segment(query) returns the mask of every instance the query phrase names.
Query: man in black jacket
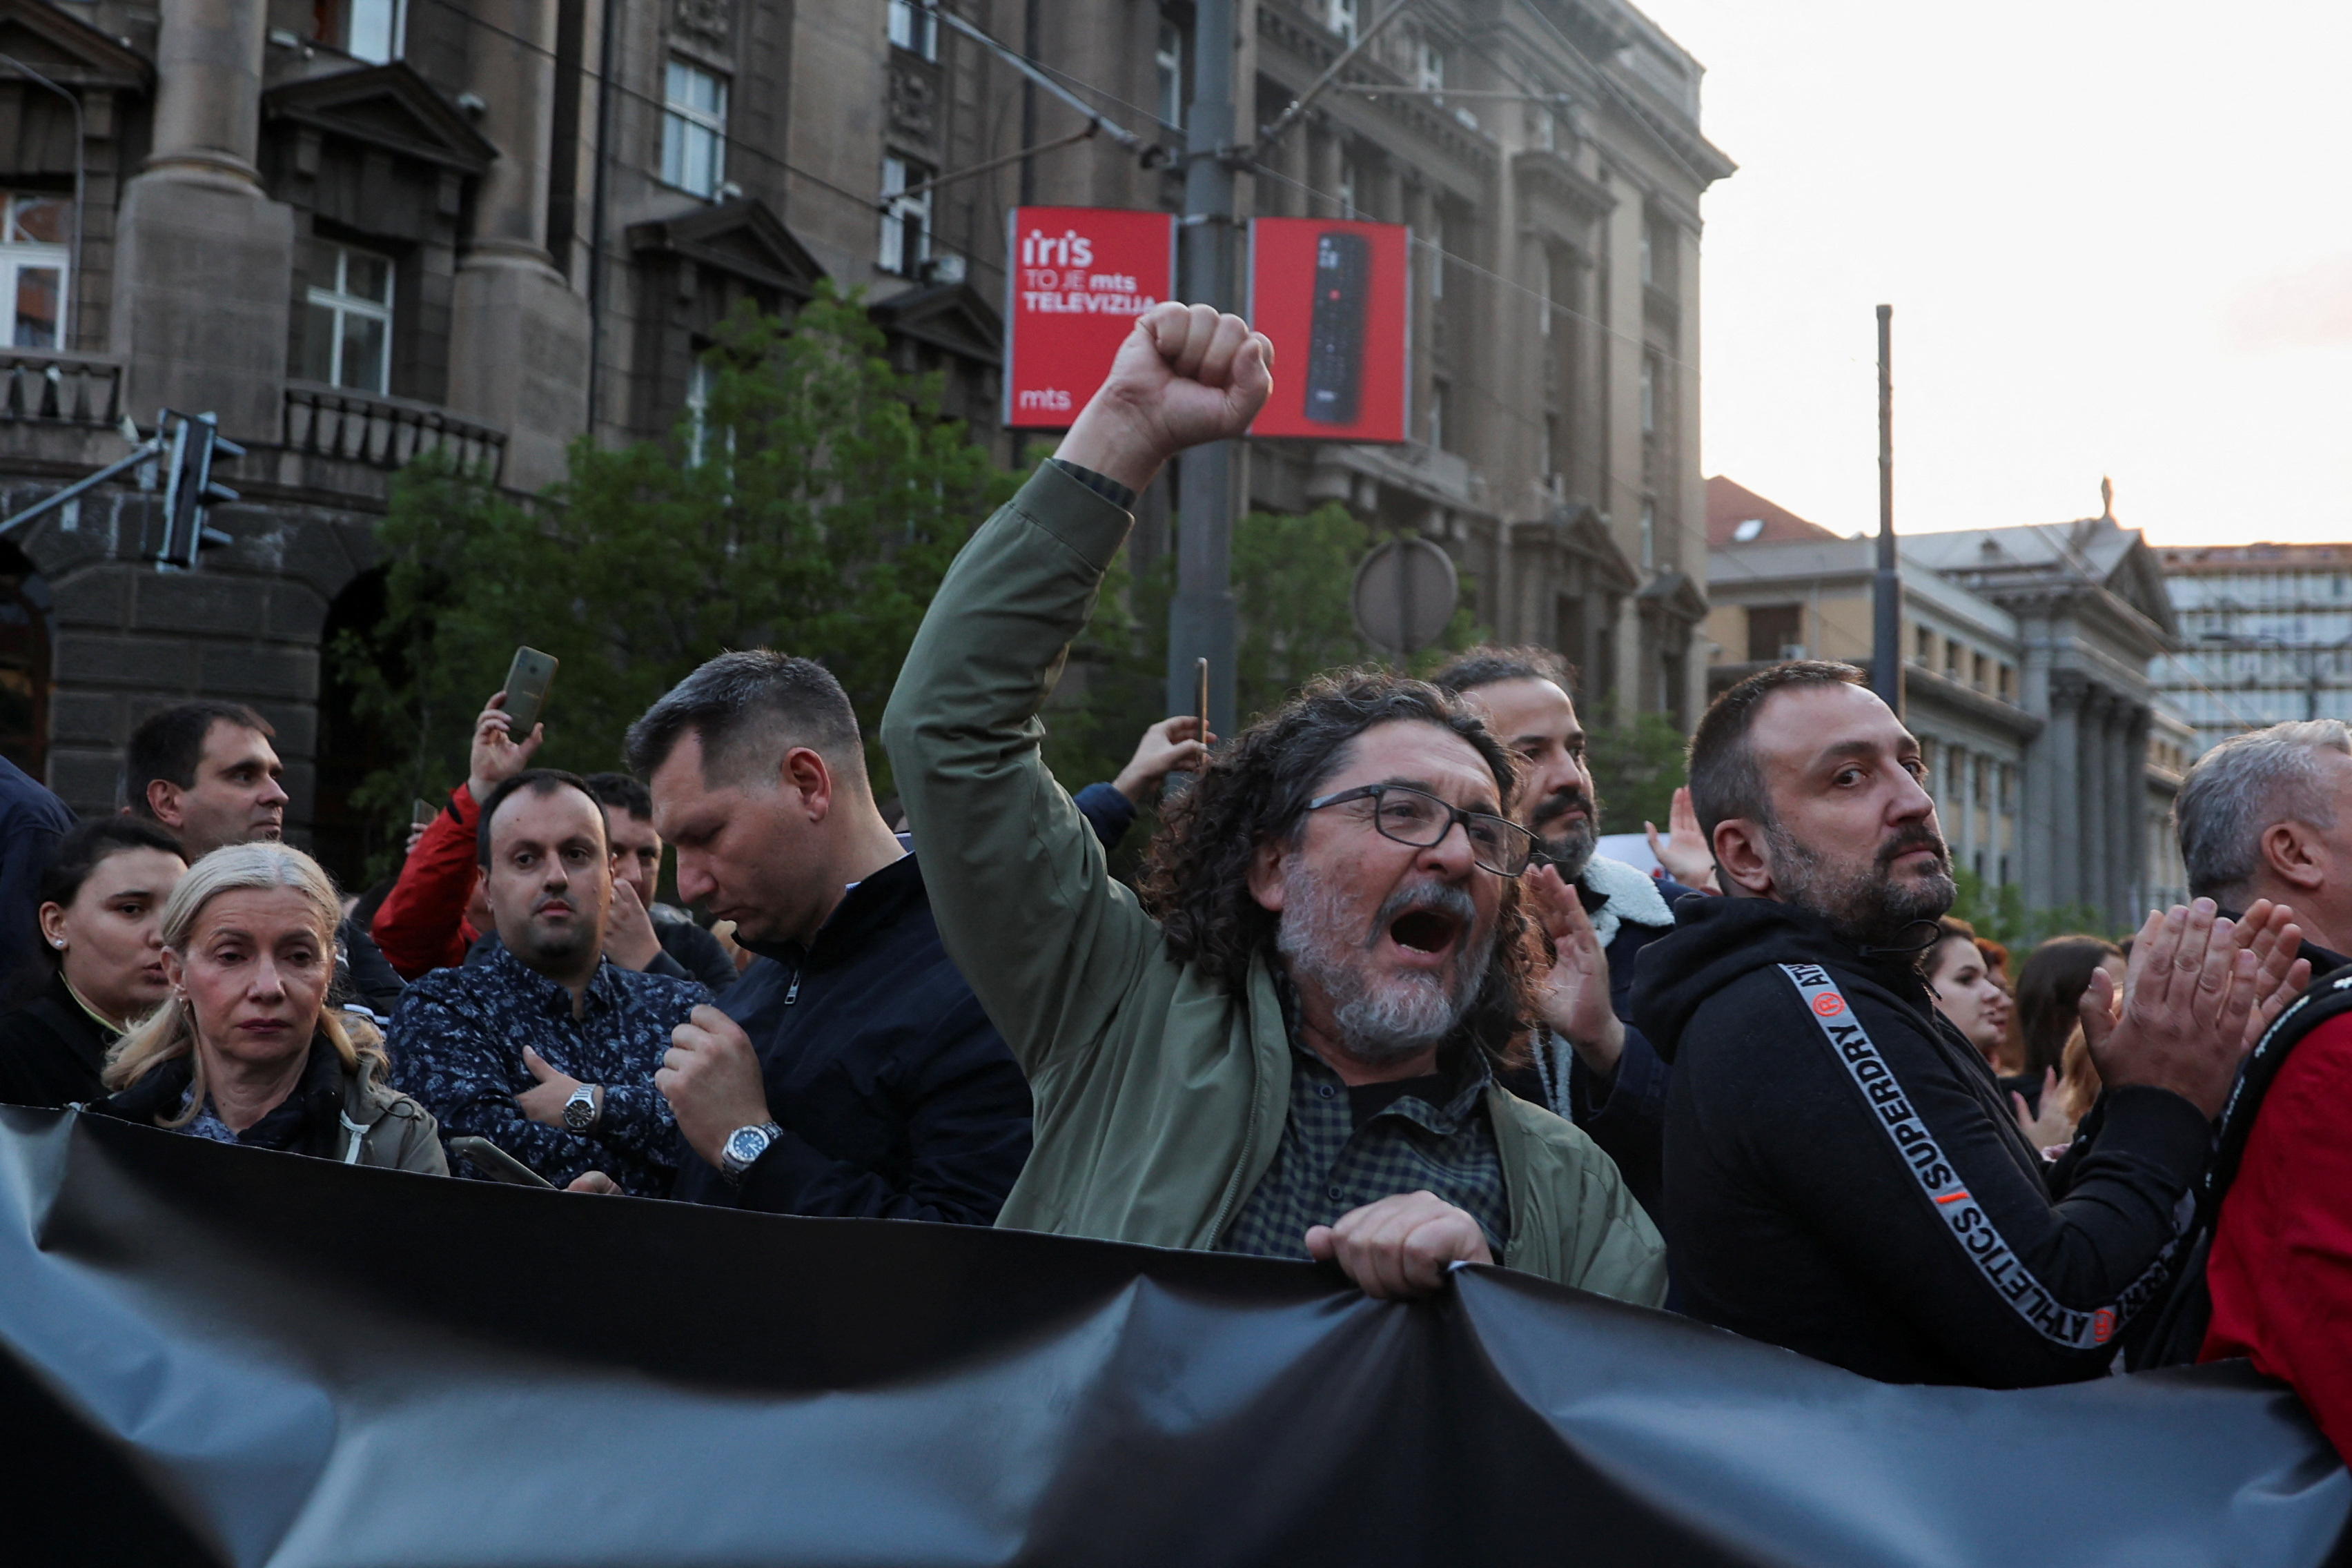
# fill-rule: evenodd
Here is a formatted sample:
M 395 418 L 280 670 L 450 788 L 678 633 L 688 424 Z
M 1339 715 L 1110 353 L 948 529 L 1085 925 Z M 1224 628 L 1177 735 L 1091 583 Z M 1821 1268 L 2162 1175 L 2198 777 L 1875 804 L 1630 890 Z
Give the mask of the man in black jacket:
M 820 664 L 772 652 L 752 650 L 715 658 L 661 699 L 628 731 L 628 763 L 651 788 L 656 826 L 677 851 L 679 894 L 735 922 L 737 941 L 760 956 L 715 1006 L 699 1007 L 677 1030 L 656 1083 L 672 1105 L 686 1145 L 674 1196 L 770 1212 L 992 1223 L 1029 1154 L 1032 1108 L 1026 1080 L 940 945 L 915 857 L 880 817 L 867 781 L 858 725 L 845 691 Z
M 1716 701 L 1693 736 L 1690 788 L 1727 898 L 1682 900 L 1675 929 L 1639 960 L 1634 1019 L 1673 1067 L 1665 1143 L 1666 1219 L 1682 1305 L 1694 1316 L 1884 1380 L 2021 1386 L 2088 1377 L 2105 1369 L 2125 1323 L 2164 1285 L 2179 1209 L 2207 1159 L 2209 1133 L 2250 1032 L 2304 983 L 2287 913 L 2263 905 L 2241 924 L 2217 920 L 2210 900 L 2151 919 L 2135 947 L 2121 1016 L 2102 977 L 2083 1012 L 2106 1092 L 2065 1158 L 2051 1168 L 2023 1139 L 1980 1055 L 1937 1014 L 1917 964 L 1955 891 L 1916 740 L 1847 666 L 1800 660 L 1751 676 Z

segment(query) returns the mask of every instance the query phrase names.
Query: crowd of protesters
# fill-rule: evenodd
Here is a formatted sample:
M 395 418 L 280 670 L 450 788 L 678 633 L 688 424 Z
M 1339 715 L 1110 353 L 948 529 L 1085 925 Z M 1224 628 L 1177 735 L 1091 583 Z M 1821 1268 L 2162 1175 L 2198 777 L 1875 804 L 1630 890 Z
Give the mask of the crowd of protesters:
M 499 696 L 478 717 L 466 778 L 411 841 L 395 880 L 353 907 L 285 833 L 271 727 L 247 708 L 199 700 L 151 715 L 125 749 L 123 814 L 78 824 L 37 782 L 0 763 L 0 958 L 20 979 L 0 1028 L 0 1101 L 65 1107 L 236 1144 L 437 1175 L 493 1178 L 480 1139 L 557 1187 L 797 1214 L 980 1225 L 1332 1263 L 1372 1296 L 1427 1295 L 1460 1264 L 1492 1264 L 1705 1321 L 1882 1380 L 2017 1387 L 2237 1354 L 2294 1384 L 2338 1449 L 2352 1451 L 2352 1003 L 2332 1005 L 2352 930 L 2352 730 L 2322 721 L 2241 735 L 2199 760 L 2177 806 L 2193 902 L 2151 915 L 2127 943 L 2063 935 L 2017 957 L 1948 913 L 1957 893 L 1916 741 L 1848 666 L 1795 660 L 1741 680 L 1701 719 L 1654 876 L 1596 853 L 1601 812 L 1568 669 L 1541 648 L 1477 648 L 1423 681 L 1369 668 L 1326 675 L 1229 740 L 1181 718 L 1151 727 L 1118 778 L 1068 795 L 1043 763 L 1041 707 L 1158 468 L 1184 446 L 1238 434 L 1270 387 L 1271 349 L 1235 318 L 1171 305 L 1146 314 L 1057 453 L 965 546 L 929 607 L 881 723 L 905 820 L 886 817 L 847 696 L 819 663 L 757 650 L 711 659 L 617 737 L 630 772 L 581 776 L 533 764 L 544 733 L 517 734 Z M 1160 822 L 1130 883 L 1108 857 L 1150 805 Z M 658 898 L 665 856 L 708 926 Z

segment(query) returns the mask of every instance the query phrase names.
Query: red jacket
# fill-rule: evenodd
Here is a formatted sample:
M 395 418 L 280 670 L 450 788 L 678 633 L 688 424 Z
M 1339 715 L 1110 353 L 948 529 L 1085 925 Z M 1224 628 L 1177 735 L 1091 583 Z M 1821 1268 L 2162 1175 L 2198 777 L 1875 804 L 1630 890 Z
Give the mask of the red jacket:
M 478 933 L 465 918 L 478 873 L 478 805 L 463 784 L 451 792 L 448 807 L 436 816 L 407 857 L 395 883 L 376 911 L 369 930 L 383 955 L 404 978 L 412 981 L 435 969 L 459 966 Z
M 2247 1355 L 2259 1371 L 2292 1384 L 2338 1454 L 2352 1457 L 2352 1015 L 2326 1021 L 2295 1045 L 2262 1102 L 2238 1173 L 2223 1202 L 2208 1267 L 2212 1316 L 2200 1360 Z

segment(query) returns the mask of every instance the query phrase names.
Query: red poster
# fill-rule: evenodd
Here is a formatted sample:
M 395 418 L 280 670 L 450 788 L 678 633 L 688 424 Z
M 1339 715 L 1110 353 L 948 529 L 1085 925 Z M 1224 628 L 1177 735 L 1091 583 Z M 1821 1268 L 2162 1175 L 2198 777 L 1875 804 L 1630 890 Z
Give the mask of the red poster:
M 1408 437 L 1409 343 L 1408 230 L 1402 226 L 1320 219 L 1260 218 L 1251 222 L 1250 320 L 1276 346 L 1276 391 L 1250 429 L 1257 437 L 1297 437 L 1360 443 L 1404 442 Z
M 1003 417 L 1007 427 L 1066 428 L 1102 381 L 1137 315 L 1172 295 L 1176 219 L 1165 212 L 1035 206 L 1013 208 L 1009 220 L 1007 342 Z

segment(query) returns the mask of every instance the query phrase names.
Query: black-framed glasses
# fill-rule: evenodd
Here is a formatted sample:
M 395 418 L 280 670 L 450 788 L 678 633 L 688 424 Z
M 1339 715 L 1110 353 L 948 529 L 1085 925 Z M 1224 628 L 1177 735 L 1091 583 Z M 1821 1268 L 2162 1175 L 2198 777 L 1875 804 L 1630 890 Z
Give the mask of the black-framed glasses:
M 1517 878 L 1527 869 L 1539 844 L 1535 833 L 1497 815 L 1463 810 L 1419 788 L 1396 784 L 1374 784 L 1352 788 L 1312 799 L 1306 805 L 1308 811 L 1365 799 L 1374 803 L 1369 819 L 1381 836 L 1413 847 L 1431 847 L 1439 845 L 1458 822 L 1463 827 L 1476 864 L 1484 869 L 1507 878 Z

